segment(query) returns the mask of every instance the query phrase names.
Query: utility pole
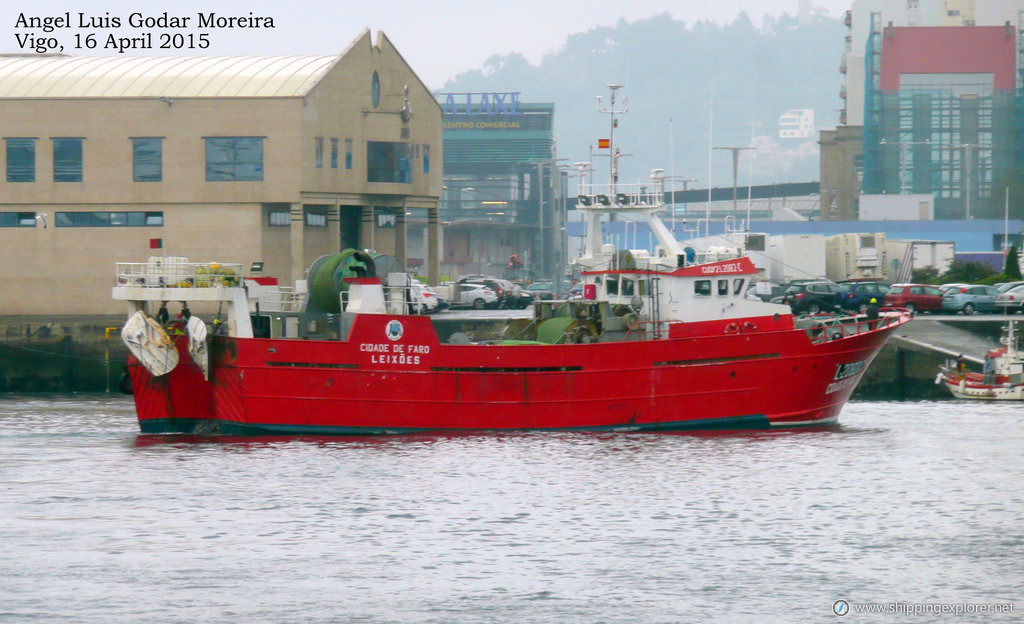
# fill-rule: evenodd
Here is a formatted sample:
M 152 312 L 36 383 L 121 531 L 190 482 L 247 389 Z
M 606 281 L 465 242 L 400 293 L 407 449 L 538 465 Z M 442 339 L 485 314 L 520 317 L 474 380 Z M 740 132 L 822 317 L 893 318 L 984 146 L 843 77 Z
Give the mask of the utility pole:
M 733 188 L 733 214 L 734 218 L 738 219 L 737 189 L 738 189 L 738 152 L 745 150 L 755 150 L 750 146 L 737 147 L 733 146 L 717 146 L 712 149 L 721 150 L 727 150 L 731 151 L 732 155 L 733 177 L 734 181 Z

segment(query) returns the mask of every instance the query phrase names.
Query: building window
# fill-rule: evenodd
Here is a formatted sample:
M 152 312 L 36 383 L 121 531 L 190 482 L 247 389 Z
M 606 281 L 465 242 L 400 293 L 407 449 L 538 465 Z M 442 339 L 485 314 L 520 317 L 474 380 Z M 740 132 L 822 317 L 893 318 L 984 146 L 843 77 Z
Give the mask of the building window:
M 323 137 L 315 137 L 315 168 L 323 168 L 324 142 Z
M 132 138 L 133 156 L 133 182 L 162 182 L 162 138 L 152 137 L 143 137 L 141 138 Z
M 206 181 L 263 181 L 263 137 L 258 137 L 206 137 Z
M 411 145 L 407 143 L 383 142 L 376 142 L 372 141 L 367 143 L 367 182 L 382 182 L 411 183 Z
M 54 182 L 81 182 L 83 178 L 83 152 L 82 148 L 83 138 L 53 138 L 53 144 Z
M 290 210 L 278 209 L 272 209 L 268 214 L 268 225 L 272 227 L 286 227 L 290 226 Z
M 381 89 L 380 80 L 378 72 L 374 71 L 371 78 L 371 96 L 373 107 L 378 109 L 380 102 Z
M 423 173 L 430 173 L 430 145 L 423 145 Z
M 158 227 L 163 226 L 163 212 L 123 211 L 118 212 L 97 211 L 93 212 L 57 212 L 55 216 L 55 223 L 57 227 Z
M 35 138 L 6 138 L 7 174 L 6 178 L 7 182 L 35 182 Z
M 0 227 L 34 227 L 36 224 L 36 212 L 0 212 Z
M 311 227 L 327 227 L 327 217 L 326 213 L 313 212 L 307 211 L 305 214 L 305 225 Z
M 331 163 L 331 169 L 338 169 L 338 138 L 331 138 L 330 141 L 331 151 L 330 155 Z
M 345 139 L 345 168 L 350 171 L 353 167 L 353 139 Z

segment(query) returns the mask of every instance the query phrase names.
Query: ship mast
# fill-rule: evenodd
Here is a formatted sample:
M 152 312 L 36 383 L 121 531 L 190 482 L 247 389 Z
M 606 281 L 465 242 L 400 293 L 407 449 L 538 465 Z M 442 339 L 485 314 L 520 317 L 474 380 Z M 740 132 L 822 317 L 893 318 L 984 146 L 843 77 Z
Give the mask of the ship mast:
M 622 88 L 623 85 L 613 83 L 606 85 L 610 92 L 610 107 L 607 109 L 602 108 L 602 100 L 601 96 L 597 96 L 598 104 L 598 112 L 608 114 L 610 118 L 609 147 L 610 163 L 610 169 L 609 178 L 611 195 L 615 197 L 618 178 L 618 155 L 615 148 L 614 133 L 618 123 L 615 117 L 618 114 L 623 114 L 629 111 L 628 101 L 628 97 L 624 97 L 622 101 L 623 108 L 620 111 L 615 109 L 617 90 Z

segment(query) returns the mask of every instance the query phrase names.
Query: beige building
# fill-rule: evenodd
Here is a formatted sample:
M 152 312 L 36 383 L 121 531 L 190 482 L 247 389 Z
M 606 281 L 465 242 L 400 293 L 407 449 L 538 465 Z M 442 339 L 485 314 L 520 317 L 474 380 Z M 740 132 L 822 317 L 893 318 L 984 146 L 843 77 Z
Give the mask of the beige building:
M 140 262 L 151 255 L 186 256 L 190 261 L 263 262 L 263 274 L 278 276 L 286 285 L 299 278 L 317 257 L 349 247 L 371 249 L 407 262 L 409 238 L 422 256 L 432 259 L 423 269 L 436 284 L 439 258 L 438 201 L 442 186 L 441 107 L 383 33 L 363 32 L 342 55 L 325 57 L 236 57 L 232 58 L 0 56 L 0 204 L 0 315 L 120 313 L 122 307 L 109 299 L 116 262 Z M 407 215 L 433 226 L 409 236 Z

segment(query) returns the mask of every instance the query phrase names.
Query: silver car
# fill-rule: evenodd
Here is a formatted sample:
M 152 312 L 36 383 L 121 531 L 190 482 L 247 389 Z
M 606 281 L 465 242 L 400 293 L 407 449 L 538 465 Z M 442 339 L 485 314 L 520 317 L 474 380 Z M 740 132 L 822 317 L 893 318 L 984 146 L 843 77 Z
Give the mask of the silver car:
M 1019 311 L 1024 311 L 1024 283 L 1008 290 L 1000 293 L 996 296 L 994 304 L 997 310 L 1009 314 Z
M 952 285 L 943 292 L 942 308 L 944 312 L 957 313 L 961 312 L 965 315 L 971 315 L 977 312 L 996 312 L 995 300 L 999 293 L 997 289 L 991 286 L 979 285 Z

